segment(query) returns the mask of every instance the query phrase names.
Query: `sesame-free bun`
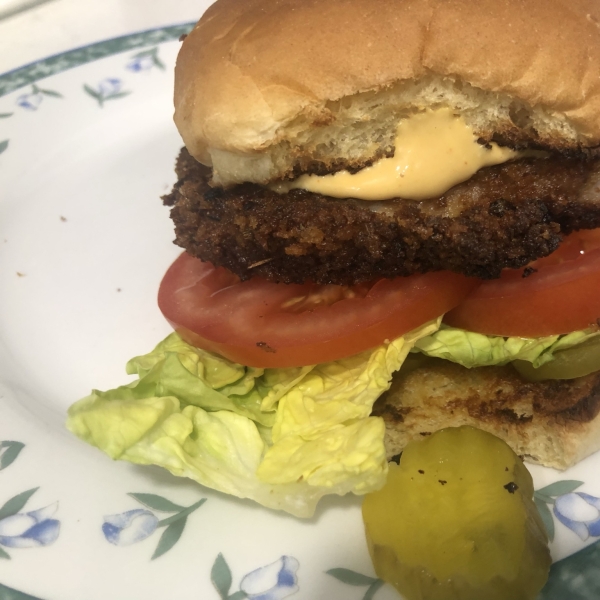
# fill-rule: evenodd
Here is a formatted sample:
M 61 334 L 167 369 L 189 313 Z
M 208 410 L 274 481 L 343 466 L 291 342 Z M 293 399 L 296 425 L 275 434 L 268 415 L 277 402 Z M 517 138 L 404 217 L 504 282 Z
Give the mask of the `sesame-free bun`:
M 414 111 L 448 105 L 460 112 L 480 137 L 517 146 L 531 146 L 568 152 L 583 152 L 600 145 L 600 2 L 596 0 L 216 0 L 182 44 L 175 72 L 175 122 L 190 153 L 201 162 L 213 166 L 213 182 L 224 186 L 245 181 L 263 183 L 307 171 L 320 172 L 347 167 L 359 167 L 381 156 L 393 154 L 396 123 Z
M 423 355 L 412 355 L 394 376 L 390 390 L 375 402 L 373 414 L 384 418 L 386 427 L 385 444 L 388 457 L 399 454 L 410 441 L 420 439 L 442 428 L 470 425 L 489 432 L 504 440 L 515 452 L 528 462 L 558 469 L 566 469 L 600 449 L 600 372 L 569 380 L 525 381 L 511 365 L 467 368 L 448 360 L 436 359 L 424 359 Z

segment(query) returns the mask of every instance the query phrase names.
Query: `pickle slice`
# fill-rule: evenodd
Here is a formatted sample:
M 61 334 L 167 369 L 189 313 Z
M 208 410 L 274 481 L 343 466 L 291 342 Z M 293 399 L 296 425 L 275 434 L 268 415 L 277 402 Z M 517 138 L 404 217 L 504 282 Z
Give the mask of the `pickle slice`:
M 536 368 L 528 361 L 516 360 L 511 363 L 518 372 L 526 379 L 533 382 L 551 379 L 572 379 L 584 376 L 600 370 L 600 337 L 595 337 L 574 347 L 555 352 L 553 360 Z
M 392 585 L 409 600 L 527 600 L 535 598 L 546 580 L 551 562 L 547 534 L 533 501 L 533 485 L 531 477 L 521 461 L 503 441 L 488 433 L 468 426 L 442 430 L 425 439 L 409 444 L 403 452 L 399 467 L 391 463 L 387 483 L 382 489 L 366 496 L 363 505 L 363 516 L 369 550 L 378 576 Z

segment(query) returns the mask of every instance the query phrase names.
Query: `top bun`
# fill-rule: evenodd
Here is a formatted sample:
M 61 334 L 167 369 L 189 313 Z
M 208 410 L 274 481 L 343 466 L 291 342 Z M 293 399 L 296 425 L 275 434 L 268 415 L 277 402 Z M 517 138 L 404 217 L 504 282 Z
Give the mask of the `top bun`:
M 600 144 L 600 2 L 596 0 L 216 0 L 182 44 L 175 71 L 175 122 L 190 153 L 202 163 L 213 166 L 213 181 L 221 186 L 247 181 L 262 183 L 307 172 L 325 172 L 341 168 L 358 168 L 382 156 L 393 154 L 396 123 L 413 111 L 449 105 L 460 112 L 480 137 L 517 147 L 527 146 L 566 152 L 585 152 Z

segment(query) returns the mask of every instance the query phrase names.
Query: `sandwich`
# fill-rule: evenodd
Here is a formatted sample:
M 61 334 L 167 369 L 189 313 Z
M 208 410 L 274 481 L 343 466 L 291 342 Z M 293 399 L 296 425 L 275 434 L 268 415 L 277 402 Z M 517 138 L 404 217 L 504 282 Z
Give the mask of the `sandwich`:
M 163 201 L 171 208 L 177 244 L 185 250 L 166 273 L 159 291 L 158 305 L 176 331 L 148 354 L 131 360 L 127 369 L 139 379 L 109 392 L 96 391 L 70 408 L 68 428 L 114 458 L 161 466 L 213 488 L 307 517 L 324 494 L 365 493 L 384 484 L 388 461 L 411 440 L 446 426 L 470 423 L 503 437 L 519 454 L 537 463 L 565 468 L 600 447 L 600 295 L 600 45 L 600 9 L 592 0 L 325 0 L 216 0 L 183 42 L 175 70 L 175 122 L 185 145 L 176 162 L 177 183 Z

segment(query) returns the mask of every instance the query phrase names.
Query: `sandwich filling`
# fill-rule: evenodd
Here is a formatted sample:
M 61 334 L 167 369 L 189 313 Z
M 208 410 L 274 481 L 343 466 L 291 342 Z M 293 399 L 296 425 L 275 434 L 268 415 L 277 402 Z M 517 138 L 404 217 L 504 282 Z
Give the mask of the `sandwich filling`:
M 478 143 L 478 137 L 464 119 L 449 108 L 442 108 L 435 110 L 426 110 L 399 121 L 396 132 L 394 156 L 379 159 L 372 165 L 354 173 L 344 170 L 328 175 L 306 174 L 290 182 L 278 182 L 270 187 L 278 192 L 285 193 L 293 189 L 302 189 L 334 198 L 353 198 L 374 201 L 398 198 L 413 200 L 423 200 L 440 196 L 457 184 L 467 180 L 483 167 L 495 165 L 519 158 L 527 154 L 493 143 Z
M 557 249 L 564 235 L 579 229 L 590 229 L 600 226 L 600 160 L 571 158 L 554 155 L 547 158 L 524 158 L 481 169 L 472 177 L 435 198 L 408 202 L 401 198 L 372 202 L 355 199 L 343 200 L 300 189 L 281 194 L 259 184 L 245 184 L 230 188 L 210 187 L 211 170 L 198 162 L 184 148 L 177 162 L 178 181 L 163 202 L 172 207 L 171 215 L 175 224 L 176 243 L 194 257 L 225 267 L 243 279 L 260 276 L 272 281 L 291 283 L 313 282 L 350 285 L 383 277 L 407 276 L 416 273 L 446 270 L 486 279 L 498 277 L 505 268 L 518 268 Z
M 582 3 L 549 2 L 499 2 L 429 1 L 424 2 L 217 0 L 184 43 L 175 70 L 175 120 L 186 145 L 177 160 L 177 182 L 163 202 L 171 208 L 177 242 L 185 251 L 168 270 L 158 293 L 159 309 L 176 331 L 149 353 L 130 360 L 127 369 L 137 380 L 105 392 L 96 390 L 70 408 L 68 428 L 115 459 L 161 466 L 220 491 L 308 517 L 323 494 L 366 493 L 383 485 L 387 472 L 386 453 L 397 454 L 409 438 L 426 435 L 436 428 L 470 422 L 493 431 L 535 462 L 563 468 L 600 447 L 600 154 L 598 26 L 589 0 Z

